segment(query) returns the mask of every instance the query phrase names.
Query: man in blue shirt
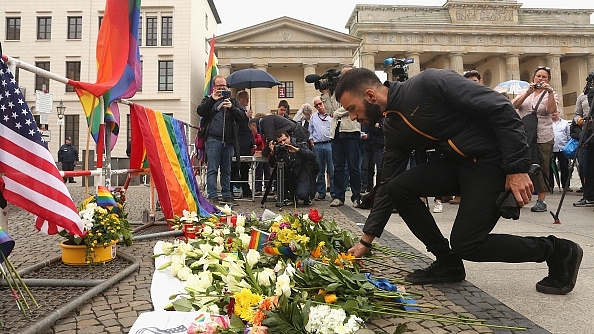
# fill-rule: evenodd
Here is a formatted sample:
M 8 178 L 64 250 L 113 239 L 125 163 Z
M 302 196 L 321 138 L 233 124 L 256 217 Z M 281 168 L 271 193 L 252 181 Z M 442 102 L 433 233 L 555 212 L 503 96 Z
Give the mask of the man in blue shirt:
M 319 166 L 319 170 L 316 183 L 318 195 L 316 200 L 323 200 L 326 196 L 326 172 L 329 176 L 330 182 L 330 195 L 334 199 L 334 170 L 332 158 L 332 153 L 330 133 L 330 126 L 332 118 L 327 112 L 320 96 L 313 98 L 313 104 L 317 111 L 311 116 L 309 126 L 309 138 L 310 146 L 315 154 Z

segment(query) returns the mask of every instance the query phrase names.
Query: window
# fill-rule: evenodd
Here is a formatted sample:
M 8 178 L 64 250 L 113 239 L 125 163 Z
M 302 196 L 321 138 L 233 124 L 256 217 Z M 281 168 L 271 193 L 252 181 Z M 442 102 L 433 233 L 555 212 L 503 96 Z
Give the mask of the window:
M 6 40 L 20 40 L 21 22 L 21 18 L 19 17 L 7 17 L 6 20 Z
M 72 137 L 72 144 L 78 148 L 78 144 L 80 136 L 80 116 L 75 114 L 73 115 L 65 115 L 64 121 L 65 121 L 64 131 L 62 134 L 64 137 L 59 140 L 60 145 L 64 143 L 64 139 L 68 136 Z M 79 149 L 79 152 L 83 151 Z
M 208 18 L 209 20 L 208 14 L 205 14 L 205 28 L 208 29 Z
M 51 38 L 51 26 L 52 18 L 50 17 L 38 17 L 37 20 L 37 39 L 40 40 L 50 40 Z
M 140 16 L 139 21 L 139 25 L 138 38 L 138 42 L 139 46 L 142 46 L 142 26 L 143 22 L 142 20 L 142 16 Z
M 159 61 L 159 80 L 158 91 L 173 91 L 173 60 L 167 61 Z
M 36 74 L 35 77 L 35 89 L 36 91 L 40 91 L 44 90 L 45 85 L 45 89 L 49 91 L 49 85 L 50 81 L 49 78 L 44 77 L 40 75 Z M 35 66 L 45 70 L 50 71 L 50 62 L 48 61 L 41 61 L 39 62 L 35 62 Z
M 72 80 L 79 81 L 80 81 L 81 63 L 80 61 L 74 61 L 70 62 L 66 62 L 66 77 Z M 74 88 L 70 85 L 66 85 L 66 92 L 74 92 Z
M 82 39 L 82 17 L 68 17 L 68 39 Z
M 281 82 L 281 84 L 278 88 L 278 98 L 294 98 L 294 84 L 291 80 L 291 82 Z
M 147 17 L 146 27 L 146 46 L 157 46 L 157 17 Z
M 171 17 L 162 17 L 161 40 L 161 46 L 172 46 L 173 26 L 173 18 Z
M 99 16 L 98 19 L 98 30 L 100 30 L 102 22 L 104 17 L 103 16 Z

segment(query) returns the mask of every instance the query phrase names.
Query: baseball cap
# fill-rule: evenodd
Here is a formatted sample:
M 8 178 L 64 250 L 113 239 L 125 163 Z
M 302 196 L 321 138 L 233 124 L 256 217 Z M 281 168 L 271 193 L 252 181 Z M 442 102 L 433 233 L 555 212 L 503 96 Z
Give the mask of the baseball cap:
M 72 138 L 70 137 L 66 137 L 66 140 L 72 140 Z

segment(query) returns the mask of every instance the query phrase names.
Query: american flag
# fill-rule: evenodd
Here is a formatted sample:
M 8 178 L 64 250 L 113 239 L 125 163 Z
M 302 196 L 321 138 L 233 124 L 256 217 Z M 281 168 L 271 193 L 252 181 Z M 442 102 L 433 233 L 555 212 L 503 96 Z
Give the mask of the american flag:
M 55 234 L 64 229 L 73 235 L 83 236 L 83 226 L 75 205 L 58 170 L 51 154 L 47 149 L 38 127 L 12 74 L 4 60 L 0 58 L 0 190 L 7 201 L 37 216 L 35 224 L 37 229 L 47 234 Z

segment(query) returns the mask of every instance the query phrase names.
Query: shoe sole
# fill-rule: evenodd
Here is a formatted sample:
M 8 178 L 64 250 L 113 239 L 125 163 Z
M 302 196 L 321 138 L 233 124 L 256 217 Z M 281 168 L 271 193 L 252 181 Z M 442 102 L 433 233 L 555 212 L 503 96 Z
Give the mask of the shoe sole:
M 576 207 L 594 207 L 594 203 L 591 203 L 576 205 L 574 202 L 573 206 Z
M 461 282 L 465 280 L 465 274 L 463 277 L 451 278 L 443 278 L 428 280 L 419 280 L 412 278 L 410 278 L 407 276 L 404 278 L 406 282 L 413 284 L 423 285 L 425 284 L 429 284 L 450 283 L 457 283 Z
M 561 288 L 557 288 L 545 286 L 538 283 L 536 285 L 536 291 L 547 294 L 562 295 L 566 294 L 570 292 L 574 289 L 576 283 L 580 265 L 583 257 L 583 249 L 576 243 L 574 243 L 577 249 L 573 249 L 577 254 L 576 262 L 575 267 L 570 285 Z

